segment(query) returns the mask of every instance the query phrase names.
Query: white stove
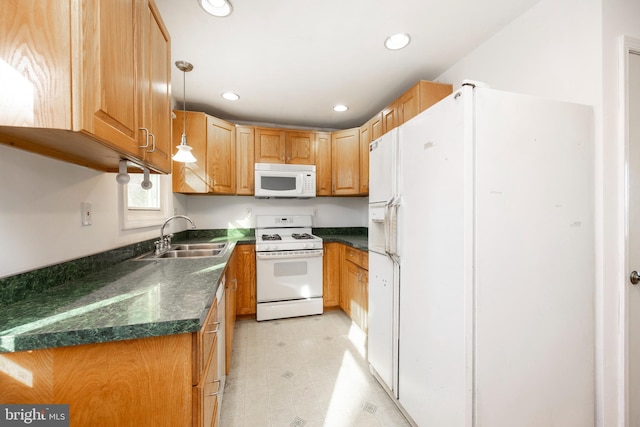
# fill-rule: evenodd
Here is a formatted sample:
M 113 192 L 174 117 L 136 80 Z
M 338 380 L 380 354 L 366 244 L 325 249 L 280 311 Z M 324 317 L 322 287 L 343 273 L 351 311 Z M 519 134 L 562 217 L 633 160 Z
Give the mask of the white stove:
M 315 314 L 323 313 L 322 294 L 322 260 L 323 254 L 322 239 L 312 234 L 312 217 L 307 215 L 261 215 L 256 217 L 256 260 L 257 282 L 257 321 Z

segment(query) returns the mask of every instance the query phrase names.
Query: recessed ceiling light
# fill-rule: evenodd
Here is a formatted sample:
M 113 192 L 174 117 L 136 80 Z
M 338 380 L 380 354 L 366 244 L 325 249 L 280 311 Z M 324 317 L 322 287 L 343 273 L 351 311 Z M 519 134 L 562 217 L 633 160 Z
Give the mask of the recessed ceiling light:
M 389 36 L 386 40 L 384 44 L 387 49 L 393 50 L 397 50 L 401 49 L 405 47 L 409 44 L 410 40 L 410 36 L 405 33 L 400 33 Z
M 228 0 L 198 0 L 199 3 L 204 10 L 208 13 L 214 16 L 221 17 L 225 17 L 231 14 L 232 10 L 232 7 Z
M 333 110 L 337 112 L 343 112 L 348 110 L 348 107 L 344 105 L 340 104 L 333 106 Z
M 240 97 L 236 93 L 230 92 L 225 92 L 220 95 L 225 99 L 231 101 L 235 101 L 239 99 Z

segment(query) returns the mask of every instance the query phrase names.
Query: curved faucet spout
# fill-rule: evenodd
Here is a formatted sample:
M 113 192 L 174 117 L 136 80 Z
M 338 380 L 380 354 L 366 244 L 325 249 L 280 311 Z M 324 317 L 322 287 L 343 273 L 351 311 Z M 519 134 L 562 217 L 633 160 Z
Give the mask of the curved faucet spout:
M 183 218 L 191 223 L 191 229 L 195 229 L 196 226 L 193 220 L 188 217 L 184 215 L 174 215 L 166 220 L 161 227 L 161 234 L 159 243 L 159 247 L 156 252 L 164 250 L 170 248 L 170 243 L 166 242 L 164 234 L 164 230 L 167 224 L 173 220 L 179 218 Z

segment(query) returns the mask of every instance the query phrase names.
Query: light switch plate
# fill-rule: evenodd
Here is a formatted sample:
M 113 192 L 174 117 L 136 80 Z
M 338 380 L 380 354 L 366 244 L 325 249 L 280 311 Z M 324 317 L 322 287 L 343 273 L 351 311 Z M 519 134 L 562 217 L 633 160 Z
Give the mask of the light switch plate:
M 82 225 L 84 226 L 88 226 L 92 224 L 92 208 L 91 203 L 86 202 L 82 202 L 81 205 L 81 209 Z

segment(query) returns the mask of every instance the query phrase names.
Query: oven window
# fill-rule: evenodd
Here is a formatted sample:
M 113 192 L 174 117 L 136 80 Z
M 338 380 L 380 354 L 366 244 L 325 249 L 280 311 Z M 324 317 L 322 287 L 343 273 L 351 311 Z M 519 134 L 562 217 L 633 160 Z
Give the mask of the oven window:
M 261 188 L 266 190 L 283 191 L 288 191 L 296 189 L 296 176 L 288 177 L 284 177 L 280 176 L 276 177 L 268 176 L 261 176 Z
M 298 276 L 307 275 L 307 261 L 297 261 L 295 262 L 278 262 L 274 264 L 274 277 Z

